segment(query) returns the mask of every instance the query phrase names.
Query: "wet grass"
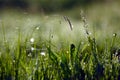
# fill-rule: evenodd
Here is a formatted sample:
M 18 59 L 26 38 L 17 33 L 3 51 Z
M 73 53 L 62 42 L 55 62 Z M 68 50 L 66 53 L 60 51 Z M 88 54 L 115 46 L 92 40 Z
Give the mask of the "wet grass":
M 25 14 L 11 18 L 12 15 L 15 15 L 10 13 L 11 14 L 2 14 L 1 13 L 2 17 L 0 25 L 0 60 L 0 80 L 85 80 L 109 80 L 107 79 L 114 80 L 112 79 L 119 80 L 120 78 L 120 44 L 119 46 L 120 40 L 119 31 L 115 31 L 120 27 L 115 28 L 111 28 L 107 29 L 109 27 L 106 27 L 98 18 L 98 21 L 89 24 L 89 18 L 87 22 L 87 19 L 84 14 L 81 13 L 81 18 L 77 21 L 66 16 L 64 17 L 59 15 L 45 16 L 44 17 L 36 16 Z M 101 31 L 105 29 L 106 33 L 106 35 L 104 31 Z M 116 21 L 118 18 L 114 17 Z M 101 26 L 102 27 L 97 27 L 97 26 Z M 107 31 L 110 30 L 112 31 Z

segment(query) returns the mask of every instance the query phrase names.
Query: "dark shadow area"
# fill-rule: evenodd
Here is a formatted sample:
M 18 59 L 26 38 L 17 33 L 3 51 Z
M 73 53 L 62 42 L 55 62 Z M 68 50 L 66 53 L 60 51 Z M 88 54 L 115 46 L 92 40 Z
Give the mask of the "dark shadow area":
M 55 12 L 63 10 L 70 9 L 76 6 L 82 6 L 82 7 L 92 4 L 90 3 L 95 3 L 110 2 L 114 0 L 0 0 L 0 9 L 9 8 L 15 9 L 17 8 L 18 10 L 18 7 L 23 10 L 27 10 L 26 9 L 30 11 L 34 11 L 37 12 L 41 10 L 45 12 L 50 12 L 48 13 Z

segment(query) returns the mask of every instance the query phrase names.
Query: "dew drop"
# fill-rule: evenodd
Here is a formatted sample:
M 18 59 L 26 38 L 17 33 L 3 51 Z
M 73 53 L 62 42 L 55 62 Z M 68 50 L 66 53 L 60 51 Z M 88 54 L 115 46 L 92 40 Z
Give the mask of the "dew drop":
M 36 49 L 32 47 L 31 46 L 31 50 L 34 51 Z
M 116 37 L 118 35 L 115 33 L 114 32 L 113 37 Z
M 39 30 L 39 27 L 36 27 L 36 30 Z
M 39 53 L 43 56 L 45 56 L 45 52 L 41 51 L 43 52 Z
M 30 41 L 32 44 L 34 42 L 34 38 L 31 38 Z

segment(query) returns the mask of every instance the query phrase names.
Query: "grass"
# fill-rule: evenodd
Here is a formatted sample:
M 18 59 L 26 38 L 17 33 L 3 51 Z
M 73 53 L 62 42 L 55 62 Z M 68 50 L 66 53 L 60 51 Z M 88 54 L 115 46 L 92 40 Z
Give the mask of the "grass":
M 92 20 L 90 21 L 94 23 L 89 23 L 89 16 L 87 20 L 83 13 L 81 19 L 76 21 L 76 20 L 66 17 L 62 17 L 58 15 L 42 16 L 35 16 L 33 15 L 16 13 L 16 15 L 15 15 L 11 12 L 9 15 L 4 13 L 3 15 L 1 12 L 2 18 L 0 25 L 0 37 L 1 35 L 0 44 L 0 80 L 85 80 L 95 79 L 100 80 L 104 80 L 108 79 L 113 80 L 119 80 L 120 78 L 120 64 L 119 53 L 120 47 L 119 43 L 120 43 L 119 31 L 114 31 L 120 28 L 113 24 L 110 26 L 116 26 L 117 28 L 109 28 L 106 26 L 100 24 L 104 24 L 98 18 L 96 22 L 93 22 L 96 20 Z M 103 30 L 103 29 L 107 30 L 105 35 Z M 107 16 L 108 20 L 112 16 Z M 102 27 L 97 27 L 97 26 L 101 26 Z M 14 15 L 14 17 L 10 17 Z M 111 32 L 107 31 L 111 30 Z M 101 28 L 100 30 L 98 29 Z

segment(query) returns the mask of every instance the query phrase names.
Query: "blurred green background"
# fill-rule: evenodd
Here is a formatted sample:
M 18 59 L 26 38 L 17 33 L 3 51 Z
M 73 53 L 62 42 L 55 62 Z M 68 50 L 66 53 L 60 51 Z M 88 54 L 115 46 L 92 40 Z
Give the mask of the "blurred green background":
M 16 37 L 17 28 L 21 28 L 21 29 L 23 36 L 27 35 L 32 33 L 33 28 L 37 26 L 40 27 L 40 32 L 38 33 L 34 32 L 34 34 L 38 34 L 41 37 L 42 34 L 42 38 L 48 38 L 51 29 L 51 32 L 54 36 L 54 40 L 59 42 L 60 39 L 64 40 L 66 37 L 66 41 L 74 40 L 72 41 L 74 42 L 78 41 L 78 37 L 79 35 L 81 39 L 81 36 L 85 37 L 85 35 L 84 25 L 81 19 L 80 13 L 81 9 L 84 13 L 84 14 L 86 17 L 89 30 L 93 35 L 95 34 L 97 38 L 101 39 L 102 40 L 101 36 L 104 37 L 107 35 L 111 35 L 110 36 L 114 33 L 116 33 L 119 35 L 120 35 L 119 31 L 120 27 L 120 11 L 119 9 L 120 5 L 120 1 L 118 0 L 0 0 L 0 35 L 4 35 L 1 33 L 3 32 L 2 27 L 2 23 L 4 24 L 6 36 L 10 41 L 10 39 L 11 38 L 13 41 Z M 73 26 L 73 31 L 70 30 L 69 25 L 64 19 L 63 16 L 67 16 L 70 20 Z M 39 37 L 35 35 L 35 37 L 39 38 Z
M 98 3 L 103 3 L 107 2 L 108 3 L 116 0 L 0 0 L 0 7 L 1 9 L 8 8 L 13 8 L 26 9 L 32 11 L 41 11 L 50 12 L 64 10 L 69 9 L 76 6 L 87 6 L 93 3 L 95 4 Z

